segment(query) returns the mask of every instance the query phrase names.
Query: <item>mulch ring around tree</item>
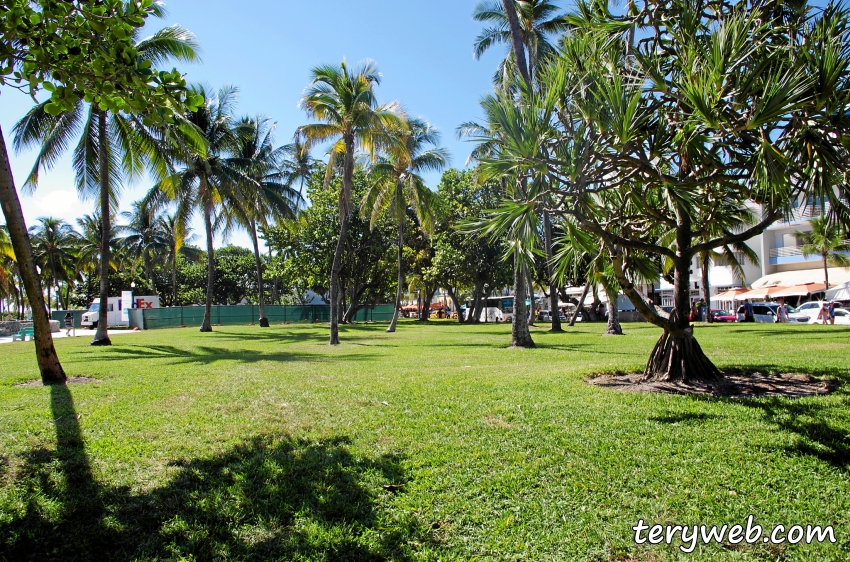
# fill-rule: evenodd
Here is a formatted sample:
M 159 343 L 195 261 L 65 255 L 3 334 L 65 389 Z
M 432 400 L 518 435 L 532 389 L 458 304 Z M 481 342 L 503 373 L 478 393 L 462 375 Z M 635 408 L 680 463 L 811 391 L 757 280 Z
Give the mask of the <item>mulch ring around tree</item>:
M 733 398 L 779 397 L 796 398 L 805 396 L 824 395 L 834 392 L 839 386 L 837 381 L 814 378 L 810 375 L 793 373 L 783 374 L 773 374 L 754 371 L 731 371 L 724 373 L 723 380 L 710 383 L 693 382 L 689 384 L 669 382 L 643 381 L 643 373 L 631 374 L 621 373 L 596 375 L 586 380 L 588 384 L 629 392 L 647 392 L 671 394 L 689 394 Z
M 92 383 L 103 382 L 99 379 L 94 378 L 90 377 L 81 376 L 77 377 L 68 377 L 65 384 L 77 384 Z M 41 379 L 38 379 L 14 385 L 16 387 L 38 387 L 43 386 Z

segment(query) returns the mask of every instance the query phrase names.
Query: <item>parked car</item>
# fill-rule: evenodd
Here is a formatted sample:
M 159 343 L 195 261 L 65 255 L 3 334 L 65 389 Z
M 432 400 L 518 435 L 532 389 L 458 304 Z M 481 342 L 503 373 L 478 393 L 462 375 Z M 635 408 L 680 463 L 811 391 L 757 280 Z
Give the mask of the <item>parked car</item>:
M 540 310 L 538 313 L 537 320 L 541 322 L 552 322 L 552 316 L 551 311 L 547 309 L 548 310 Z M 566 322 L 567 320 L 565 316 L 562 312 L 559 312 L 559 318 L 561 322 Z
M 774 303 L 753 303 L 753 307 L 754 321 L 762 323 L 771 323 L 775 322 L 777 307 L 778 309 L 778 304 Z M 744 322 L 744 305 L 741 305 L 737 310 L 737 322 Z
M 736 315 L 730 311 L 719 309 L 712 309 L 711 311 L 713 322 L 734 322 L 738 319 Z
M 829 305 L 829 301 L 811 301 L 800 304 L 796 309 L 795 312 L 799 312 L 801 313 L 808 310 L 813 310 L 818 311 L 825 304 Z M 843 308 L 841 304 L 836 303 L 836 308 Z
M 809 307 L 801 310 L 799 309 L 794 313 L 789 315 L 789 323 L 802 324 L 819 324 L 823 321 L 818 319 L 820 308 Z M 836 308 L 834 324 L 846 325 L 850 325 L 850 312 L 842 308 Z

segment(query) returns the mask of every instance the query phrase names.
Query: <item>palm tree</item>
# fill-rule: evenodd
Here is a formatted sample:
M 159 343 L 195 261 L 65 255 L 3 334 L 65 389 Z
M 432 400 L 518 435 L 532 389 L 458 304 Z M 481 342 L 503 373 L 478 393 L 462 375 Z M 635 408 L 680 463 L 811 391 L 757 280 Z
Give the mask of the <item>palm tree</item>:
M 336 158 L 343 157 L 342 189 L 339 206 L 340 232 L 332 263 L 330 286 L 330 345 L 339 345 L 338 329 L 340 289 L 339 278 L 343 263 L 342 257 L 350 221 L 355 153 L 358 149 L 375 154 L 376 149 L 384 147 L 389 143 L 385 132 L 388 126 L 400 127 L 401 121 L 396 104 L 378 105 L 373 87 L 380 83 L 380 75 L 375 64 L 371 60 L 351 70 L 344 60 L 339 66 L 323 65 L 312 69 L 313 80 L 304 93 L 300 103 L 308 115 L 322 122 L 301 126 L 297 134 L 304 139 L 307 148 L 324 141 L 333 141 L 328 168 L 328 175 L 334 172 Z
M 171 201 L 177 201 L 177 215 L 184 225 L 198 209 L 203 216 L 208 260 L 208 273 L 205 312 L 200 332 L 211 332 L 211 310 L 215 277 L 215 263 L 213 241 L 214 231 L 222 226 L 220 211 L 222 204 L 228 201 L 235 201 L 238 195 L 237 186 L 244 181 L 251 180 L 238 170 L 239 160 L 231 156 L 238 151 L 238 138 L 232 126 L 232 110 L 239 90 L 232 86 L 224 86 L 214 95 L 209 95 L 204 87 L 198 86 L 192 88 L 192 94 L 202 96 L 207 102 L 195 112 L 187 112 L 185 120 L 193 125 L 205 141 L 205 146 L 200 149 L 182 145 L 174 156 L 183 166 L 174 173 L 164 178 L 153 187 L 146 197 L 147 204 L 158 206 Z
M 826 289 L 829 289 L 828 264 L 845 268 L 850 267 L 850 244 L 847 239 L 847 235 L 836 222 L 832 222 L 826 217 L 815 217 L 811 221 L 812 230 L 808 232 L 795 232 L 803 243 L 801 250 L 804 256 L 820 255 L 822 257 Z
M 284 152 L 283 149 L 274 150 L 273 138 L 274 125 L 270 125 L 267 118 L 257 117 L 252 119 L 244 118 L 237 125 L 238 156 L 243 171 L 250 181 L 242 182 L 238 202 L 230 207 L 239 223 L 247 229 L 252 239 L 257 272 L 259 305 L 259 323 L 261 327 L 269 327 L 269 322 L 265 313 L 263 269 L 257 234 L 258 226 L 265 228 L 269 226 L 268 219 L 273 217 L 278 220 L 294 217 L 301 202 L 301 194 L 282 181 L 285 176 L 280 171 L 282 167 L 280 161 Z
M 177 214 L 173 213 L 159 218 L 159 228 L 167 243 L 168 249 L 164 256 L 165 264 L 171 269 L 172 285 L 172 291 L 171 306 L 177 306 L 177 256 L 182 255 L 192 262 L 196 262 L 202 253 L 199 249 L 191 245 L 196 237 L 192 232 L 191 228 L 185 224 Z
M 126 211 L 121 214 L 122 218 L 129 221 L 127 225 L 122 225 L 117 228 L 118 234 L 125 234 L 121 239 L 121 246 L 128 254 L 132 262 L 132 269 L 135 270 L 139 263 L 143 264 L 144 271 L 154 295 L 157 295 L 156 290 L 154 272 L 154 262 L 162 258 L 169 249 L 169 241 L 161 227 L 161 217 L 143 201 L 135 201 L 133 205 L 133 211 Z
M 65 309 L 65 302 L 62 296 L 59 282 L 63 281 L 70 284 L 77 275 L 76 266 L 77 259 L 74 251 L 77 234 L 71 225 L 60 219 L 49 217 L 42 217 L 37 219 L 38 225 L 33 225 L 29 230 L 32 243 L 34 260 L 41 270 L 47 282 L 48 300 L 48 307 L 50 303 L 50 291 L 52 286 L 56 288 L 58 302 L 61 309 Z
M 297 181 L 299 186 L 298 191 L 297 203 L 300 205 L 303 201 L 303 193 L 305 181 L 309 179 L 319 166 L 320 162 L 312 157 L 308 146 L 300 139 L 296 137 L 292 142 L 280 148 L 281 154 L 280 171 L 285 179 L 285 183 L 294 189 L 293 185 Z
M 474 9 L 473 17 L 476 21 L 489 22 L 492 26 L 485 29 L 476 39 L 474 45 L 474 56 L 477 60 L 486 51 L 495 44 L 506 44 L 511 46 L 511 54 L 501 62 L 493 81 L 498 85 L 509 84 L 512 71 L 518 70 L 527 84 L 536 79 L 537 69 L 545 57 L 556 51 L 549 39 L 551 36 L 565 32 L 569 28 L 563 15 L 555 15 L 558 10 L 557 6 L 546 0 L 481 0 Z
M 117 204 L 122 181 L 140 177 L 146 169 L 158 178 L 168 172 L 168 163 L 156 134 L 143 124 L 140 117 L 107 111 L 94 104 L 79 100 L 73 109 L 54 116 L 45 111 L 49 100 L 36 106 L 14 126 L 14 146 L 17 151 L 40 144 L 40 151 L 24 186 L 34 189 L 38 182 L 39 171 L 50 169 L 67 149 L 74 137 L 80 138 L 73 152 L 73 163 L 77 188 L 81 198 L 98 198 L 100 202 L 101 231 L 100 266 L 100 301 L 107 302 L 109 295 L 110 245 L 112 206 Z M 140 53 L 155 66 L 172 59 L 187 61 L 197 60 L 198 46 L 194 35 L 177 24 L 159 31 L 149 38 L 137 40 L 136 45 Z M 107 330 L 107 307 L 101 306 L 97 330 L 91 345 L 111 345 Z M 165 15 L 164 7 L 158 7 L 154 15 L 161 17 Z
M 14 275 L 13 271 L 14 257 L 14 252 L 5 225 L 0 225 L 0 301 L 12 301 L 9 297 L 14 296 L 17 301 L 17 290 L 14 284 Z
M 407 209 L 411 208 L 424 232 L 429 236 L 433 233 L 434 217 L 438 199 L 436 193 L 429 189 L 419 174 L 424 171 L 439 171 L 446 165 L 448 158 L 447 150 L 438 146 L 440 138 L 438 131 L 422 119 L 407 119 L 403 127 L 393 133 L 398 140 L 388 151 L 388 155 L 379 159 L 372 167 L 371 174 L 373 181 L 361 204 L 361 215 L 370 215 L 372 229 L 381 216 L 387 215 L 396 222 L 398 231 L 398 281 L 394 314 L 387 332 L 395 332 L 404 288 L 403 252 L 404 244 L 404 228 L 407 218 Z

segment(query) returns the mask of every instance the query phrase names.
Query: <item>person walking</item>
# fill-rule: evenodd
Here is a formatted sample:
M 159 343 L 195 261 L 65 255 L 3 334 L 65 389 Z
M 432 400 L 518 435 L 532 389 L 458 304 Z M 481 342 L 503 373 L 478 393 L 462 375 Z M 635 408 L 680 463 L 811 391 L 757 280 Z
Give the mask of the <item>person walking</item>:
M 820 309 L 816 320 L 820 320 L 822 325 L 827 325 L 829 321 L 829 308 L 827 303 L 823 303 Z
M 788 323 L 788 308 L 785 302 L 784 298 L 779 298 L 779 305 L 777 310 L 776 323 Z
M 753 306 L 749 299 L 745 299 L 744 308 L 744 322 L 755 322 L 754 317 L 754 311 Z
M 67 312 L 64 318 L 64 325 L 66 332 L 66 337 L 70 337 L 73 326 L 73 318 L 71 313 Z
M 834 325 L 835 317 L 835 311 L 836 305 L 835 301 L 830 301 L 828 307 L 828 321 L 830 325 Z

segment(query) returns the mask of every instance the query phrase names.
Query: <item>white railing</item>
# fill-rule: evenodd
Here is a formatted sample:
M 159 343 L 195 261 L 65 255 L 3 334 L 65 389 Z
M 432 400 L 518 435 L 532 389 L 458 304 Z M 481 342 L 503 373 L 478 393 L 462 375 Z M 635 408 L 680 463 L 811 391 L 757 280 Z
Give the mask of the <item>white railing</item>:
M 769 250 L 769 258 L 784 257 L 795 256 L 803 254 L 802 250 L 803 246 L 795 246 L 791 247 L 776 248 Z M 850 240 L 844 240 L 843 243 L 846 244 L 850 244 Z

